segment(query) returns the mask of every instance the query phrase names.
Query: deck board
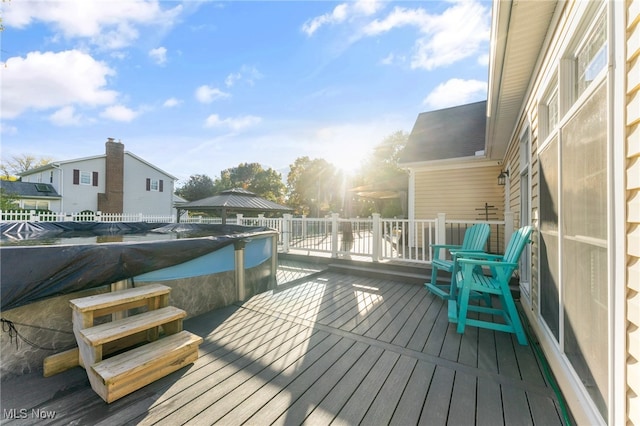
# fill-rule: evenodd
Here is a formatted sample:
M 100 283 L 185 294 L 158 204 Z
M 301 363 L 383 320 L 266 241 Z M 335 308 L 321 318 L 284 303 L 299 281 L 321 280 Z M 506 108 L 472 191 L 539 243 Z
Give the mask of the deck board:
M 56 419 L 4 419 L 3 424 L 115 424 L 148 425 L 210 424 L 349 425 L 354 424 L 439 425 L 476 424 L 480 425 L 515 424 L 561 425 L 561 411 L 556 397 L 531 346 L 520 346 L 511 334 L 469 327 L 462 336 L 448 321 L 446 303 L 418 285 L 383 279 L 347 275 L 328 270 L 319 271 L 238 304 L 186 320 L 183 327 L 205 338 L 196 362 L 110 404 L 105 404 L 90 388 L 87 381 L 74 369 L 48 379 L 29 376 L 25 383 L 38 390 L 37 396 L 25 399 L 27 406 L 18 408 L 51 410 L 56 412 Z M 18 404 L 18 399 L 6 397 L 19 382 L 2 384 L 2 404 Z

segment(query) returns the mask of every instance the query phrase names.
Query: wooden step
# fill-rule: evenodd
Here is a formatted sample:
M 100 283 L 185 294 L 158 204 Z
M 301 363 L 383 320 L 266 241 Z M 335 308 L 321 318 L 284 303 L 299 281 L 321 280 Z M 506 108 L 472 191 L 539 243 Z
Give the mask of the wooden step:
M 94 391 L 108 403 L 112 402 L 154 381 L 195 361 L 198 357 L 198 346 L 203 342 L 202 338 L 187 331 L 181 332 L 162 338 L 154 342 L 136 348 L 97 363 L 90 368 L 91 372 L 98 380 L 90 380 Z
M 80 330 L 80 334 L 84 340 L 91 346 L 99 346 L 134 334 L 143 331 L 149 330 L 162 325 L 166 324 L 165 333 L 172 334 L 182 329 L 181 320 L 187 315 L 184 310 L 171 306 L 159 309 L 135 315 L 118 320 L 102 324 L 92 327 Z
M 133 288 L 75 299 L 70 300 L 70 304 L 73 310 L 80 313 L 94 312 L 93 316 L 96 317 L 118 311 L 146 305 L 149 298 L 159 301 L 158 307 L 168 306 L 168 295 L 172 288 L 158 284 L 152 284 Z

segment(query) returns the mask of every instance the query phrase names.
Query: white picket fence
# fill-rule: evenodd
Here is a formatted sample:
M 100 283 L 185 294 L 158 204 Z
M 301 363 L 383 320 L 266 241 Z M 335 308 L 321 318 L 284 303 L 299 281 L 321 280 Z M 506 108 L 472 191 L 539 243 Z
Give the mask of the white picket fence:
M 488 223 L 492 229 L 487 248 L 490 252 L 503 253 L 505 243 L 510 237 L 514 229 L 513 214 L 507 212 L 505 221 L 477 221 L 448 219 L 443 213 L 432 219 L 421 219 L 417 220 L 381 218 L 379 214 L 374 214 L 369 218 L 341 218 L 336 214 L 323 218 L 294 217 L 287 213 L 281 218 L 267 218 L 262 215 L 246 218 L 241 214 L 237 214 L 235 218 L 227 218 L 226 223 L 239 225 L 267 227 L 279 231 L 278 246 L 281 252 L 335 257 L 364 257 L 374 261 L 395 260 L 429 264 L 433 258 L 432 244 L 460 244 L 467 228 L 476 223 Z M 50 212 L 0 211 L 0 222 L 16 222 L 69 221 L 175 223 L 177 217 L 171 216 L 137 214 L 77 213 L 70 214 Z M 180 218 L 180 223 L 222 224 L 222 218 L 193 216 Z

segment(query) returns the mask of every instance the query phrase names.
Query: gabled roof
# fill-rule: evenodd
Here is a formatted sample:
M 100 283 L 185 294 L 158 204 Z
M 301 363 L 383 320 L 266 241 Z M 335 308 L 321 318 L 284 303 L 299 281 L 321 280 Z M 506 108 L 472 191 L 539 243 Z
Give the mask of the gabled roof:
M 399 162 L 401 164 L 446 160 L 476 156 L 477 152 L 484 150 L 485 144 L 486 122 L 486 101 L 473 103 L 419 114 L 405 148 L 400 157 Z
M 14 181 L 10 181 L 0 180 L 0 187 L 8 194 L 12 194 L 22 198 L 61 198 L 52 185 L 47 183 L 37 183 Z
M 239 188 L 232 189 L 223 191 L 213 196 L 175 206 L 181 209 L 192 210 L 220 210 L 224 209 L 229 210 L 252 211 L 279 211 L 286 212 L 294 210 L 278 204 L 260 197 L 255 193 Z
M 28 170 L 18 174 L 20 176 L 27 176 L 32 174 L 59 167 L 60 165 L 64 165 L 69 164 L 91 160 L 102 159 L 106 159 L 106 154 L 102 154 L 93 156 L 67 160 L 58 161 L 54 161 L 43 166 Z M 124 155 L 127 155 L 139 161 L 172 179 L 177 180 L 178 178 L 172 175 L 149 162 L 134 154 L 128 151 L 124 151 Z

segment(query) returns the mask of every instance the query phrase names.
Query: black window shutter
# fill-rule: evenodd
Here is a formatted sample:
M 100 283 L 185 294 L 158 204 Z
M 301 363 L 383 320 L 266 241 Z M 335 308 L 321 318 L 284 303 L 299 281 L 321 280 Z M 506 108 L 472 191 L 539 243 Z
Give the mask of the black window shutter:
M 163 192 L 163 180 L 159 180 L 159 192 Z
M 74 169 L 73 172 L 73 184 L 75 185 L 79 185 L 80 177 L 80 173 L 79 169 Z
M 149 191 L 150 191 L 151 184 L 151 180 L 152 179 L 148 178 L 146 180 L 146 190 Z
M 92 185 L 94 186 L 98 186 L 98 172 L 92 172 Z

